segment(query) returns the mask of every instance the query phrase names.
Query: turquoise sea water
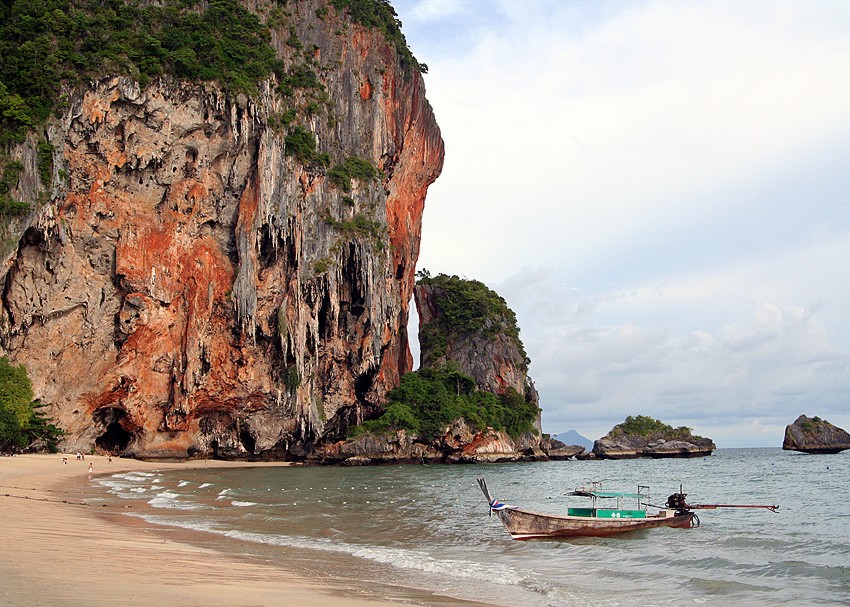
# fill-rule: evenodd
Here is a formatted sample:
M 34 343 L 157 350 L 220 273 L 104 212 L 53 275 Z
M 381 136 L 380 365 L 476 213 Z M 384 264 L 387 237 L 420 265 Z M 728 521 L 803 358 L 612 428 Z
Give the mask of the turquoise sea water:
M 850 605 L 850 451 L 837 455 L 807 455 L 772 449 L 721 449 L 709 458 L 685 460 L 566 461 L 517 464 L 346 468 L 292 467 L 194 470 L 122 474 L 96 480 L 100 491 L 91 500 L 120 506 L 134 522 L 190 535 L 192 540 L 227 552 L 280 565 L 303 575 L 397 596 L 396 587 L 416 588 L 447 597 L 483 601 L 494 605 L 525 606 L 773 605 Z M 484 476 L 497 500 L 542 511 L 565 513 L 569 498 L 564 494 L 587 480 L 602 480 L 606 489 L 636 490 L 638 484 L 650 485 L 654 503 L 662 504 L 682 483 L 691 503 L 777 503 L 781 508 L 777 514 L 764 510 L 700 510 L 701 527 L 693 529 L 658 529 L 612 538 L 585 538 L 566 541 L 513 541 L 495 517 L 488 517 L 488 508 L 474 478 Z

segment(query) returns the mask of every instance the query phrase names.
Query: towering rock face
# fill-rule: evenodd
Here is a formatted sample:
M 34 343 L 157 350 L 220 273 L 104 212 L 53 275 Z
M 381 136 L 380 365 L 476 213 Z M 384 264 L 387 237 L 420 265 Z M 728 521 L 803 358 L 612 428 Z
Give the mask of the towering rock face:
M 272 33 L 278 55 L 289 64 L 309 48 L 328 102 L 310 109 L 301 90 L 286 99 L 267 81 L 255 97 L 228 94 L 219 87 L 159 79 L 143 89 L 132 78 L 110 77 L 71 94 L 68 111 L 48 125 L 49 140 L 56 151 L 52 201 L 35 214 L 6 261 L 2 313 L 2 350 L 14 363 L 26 365 L 37 397 L 50 405 L 49 413 L 67 432 L 62 447 L 69 450 L 106 449 L 140 457 L 180 458 L 202 453 L 224 457 L 304 457 L 318 441 L 335 437 L 381 405 L 384 395 L 412 365 L 405 333 L 426 191 L 441 171 L 444 147 L 419 73 L 403 73 L 394 49 L 380 33 L 357 26 L 319 0 L 287 4 L 290 41 Z M 333 168 L 351 157 L 365 160 L 379 171 L 376 179 L 332 180 L 323 162 L 296 150 L 296 132 L 311 132 Z M 294 100 L 302 102 L 294 124 L 280 121 Z

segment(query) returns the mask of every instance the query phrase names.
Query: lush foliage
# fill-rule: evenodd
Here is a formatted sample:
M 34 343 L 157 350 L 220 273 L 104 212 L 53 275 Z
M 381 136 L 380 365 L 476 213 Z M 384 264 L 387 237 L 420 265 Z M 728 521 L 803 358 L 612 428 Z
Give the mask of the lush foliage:
M 510 436 L 517 437 L 523 432 L 532 432 L 540 409 L 513 390 L 501 397 L 489 392 L 477 390 L 473 379 L 460 371 L 454 361 L 432 368 L 423 368 L 403 376 L 399 387 L 388 393 L 388 405 L 384 414 L 376 420 L 366 421 L 357 428 L 357 432 L 379 433 L 397 429 L 405 429 L 427 440 L 439 438 L 450 424 L 461 418 L 477 429 L 482 430 L 487 427 L 506 431 Z
M 339 11 L 344 10 L 349 13 L 352 21 L 361 25 L 381 31 L 387 41 L 395 47 L 400 63 L 406 72 L 410 72 L 414 70 L 427 71 L 427 67 L 416 60 L 409 48 L 401 29 L 401 21 L 388 0 L 331 0 L 331 4 Z
M 22 214 L 30 210 L 28 203 L 18 201 L 11 197 L 10 192 L 17 185 L 18 179 L 23 170 L 23 166 L 19 161 L 11 160 L 6 155 L 0 154 L 0 215 L 5 217 Z
M 439 354 L 440 347 L 444 347 L 446 336 L 452 337 L 477 332 L 492 336 L 501 333 L 513 339 L 524 360 L 526 370 L 529 361 L 519 336 L 519 331 L 515 314 L 507 305 L 504 299 L 481 282 L 442 274 L 433 277 L 425 271 L 419 274 L 419 284 L 432 286 L 435 299 L 440 311 L 440 317 L 430 326 L 426 326 L 423 331 L 423 340 L 428 342 L 422 346 L 432 348 Z
M 292 67 L 282 76 L 278 86 L 278 90 L 283 96 L 288 97 L 293 95 L 296 89 L 320 91 L 324 91 L 325 87 L 321 82 L 315 71 L 305 64 L 300 64 Z
M 658 420 L 648 416 L 639 415 L 635 417 L 631 416 L 627 416 L 624 422 L 615 426 L 612 430 L 611 434 L 616 435 L 625 435 L 646 437 L 659 436 L 663 436 L 669 439 L 684 439 L 692 437 L 697 438 L 692 435 L 692 429 L 684 426 L 675 428 Z
M 220 82 L 237 91 L 254 92 L 258 81 L 274 72 L 282 76 L 282 65 L 270 44 L 267 28 L 237 0 L 167 0 L 161 4 L 136 0 L 10 0 L 0 4 L 0 144 L 21 140 L 29 128 L 44 121 L 59 103 L 61 82 L 75 84 L 110 73 L 126 74 L 137 78 L 143 86 L 153 77 L 169 74 L 182 79 Z
M 37 151 L 39 175 L 42 183 L 49 186 L 52 180 L 53 164 L 53 148 L 47 140 L 41 139 L 38 143 Z
M 342 190 L 347 193 L 351 191 L 352 187 L 352 178 L 361 181 L 370 181 L 374 179 L 378 176 L 378 171 L 370 161 L 356 156 L 350 156 L 344 160 L 341 164 L 334 166 L 328 173 L 328 177 L 331 183 Z
M 6 357 L 0 357 L 0 406 L 12 413 L 19 426 L 25 426 L 29 421 L 32 415 L 32 407 L 33 395 L 32 386 L 25 369 L 22 365 L 12 366 Z
M 319 154 L 317 151 L 315 135 L 310 131 L 298 125 L 292 125 L 289 129 L 284 139 L 285 145 L 285 153 L 294 157 L 304 164 L 311 164 L 325 166 L 330 165 L 330 156 L 326 153 Z
M 40 409 L 44 406 L 33 400 L 32 386 L 24 367 L 11 365 L 6 357 L 0 357 L 0 450 L 23 448 L 37 439 L 43 439 L 52 451 L 56 446 L 56 439 L 62 432 L 46 418 Z

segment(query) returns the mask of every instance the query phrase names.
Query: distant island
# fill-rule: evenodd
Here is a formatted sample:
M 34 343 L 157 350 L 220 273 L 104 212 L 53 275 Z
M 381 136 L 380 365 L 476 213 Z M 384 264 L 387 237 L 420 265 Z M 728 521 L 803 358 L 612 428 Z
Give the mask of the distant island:
M 574 445 L 583 447 L 588 453 L 592 450 L 594 442 L 593 440 L 589 439 L 582 435 L 576 429 L 572 429 L 552 436 L 552 439 L 558 440 L 567 445 Z
M 782 449 L 799 451 L 811 454 L 834 454 L 850 448 L 850 434 L 844 430 L 816 416 L 811 418 L 801 414 L 794 422 L 786 427 Z
M 628 459 L 641 457 L 664 458 L 679 458 L 700 457 L 710 455 L 717 448 L 712 440 L 694 435 L 692 429 L 684 426 L 675 428 L 649 416 L 640 415 L 635 417 L 629 415 L 623 423 L 617 425 L 605 436 L 595 442 L 592 452 L 593 456 L 599 459 Z

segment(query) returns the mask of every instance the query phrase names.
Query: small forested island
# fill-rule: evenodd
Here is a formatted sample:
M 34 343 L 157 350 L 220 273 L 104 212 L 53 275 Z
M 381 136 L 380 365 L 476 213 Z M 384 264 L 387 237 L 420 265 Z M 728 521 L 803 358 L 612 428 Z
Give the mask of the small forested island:
M 799 451 L 811 454 L 834 454 L 850 448 L 850 434 L 844 430 L 816 416 L 811 418 L 801 414 L 793 423 L 786 426 L 784 439 L 782 447 L 785 450 Z
M 598 459 L 628 459 L 641 457 L 664 458 L 679 458 L 700 457 L 710 455 L 717 448 L 712 440 L 694 435 L 692 429 L 684 426 L 675 428 L 649 416 L 640 415 L 635 417 L 629 415 L 623 423 L 617 425 L 605 436 L 595 442 L 592 453 Z

